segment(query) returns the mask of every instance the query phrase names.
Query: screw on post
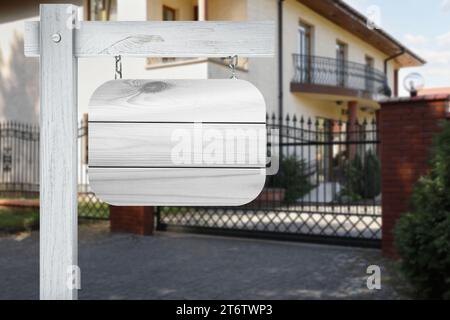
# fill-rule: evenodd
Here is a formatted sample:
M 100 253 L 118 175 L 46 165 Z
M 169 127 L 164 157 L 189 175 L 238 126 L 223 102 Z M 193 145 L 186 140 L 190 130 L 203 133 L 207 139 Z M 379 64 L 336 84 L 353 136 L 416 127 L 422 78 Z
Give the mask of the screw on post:
M 52 34 L 51 38 L 53 42 L 58 43 L 61 41 L 61 35 L 59 33 L 56 33 Z

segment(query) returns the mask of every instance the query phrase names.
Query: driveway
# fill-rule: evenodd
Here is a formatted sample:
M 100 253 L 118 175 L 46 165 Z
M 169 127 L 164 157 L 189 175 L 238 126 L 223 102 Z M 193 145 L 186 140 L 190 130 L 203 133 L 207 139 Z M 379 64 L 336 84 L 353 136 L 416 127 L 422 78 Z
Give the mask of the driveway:
M 402 297 L 393 286 L 393 281 L 378 250 L 304 244 L 296 243 L 170 233 L 159 233 L 153 237 L 145 237 L 109 233 L 107 222 L 80 226 L 79 261 L 82 273 L 80 299 L 397 299 Z M 38 248 L 39 234 L 35 232 L 29 234 L 0 236 L 0 299 L 38 299 L 38 271 L 39 267 Z M 366 284 L 366 268 L 370 265 L 379 265 L 382 269 L 382 290 L 368 291 Z

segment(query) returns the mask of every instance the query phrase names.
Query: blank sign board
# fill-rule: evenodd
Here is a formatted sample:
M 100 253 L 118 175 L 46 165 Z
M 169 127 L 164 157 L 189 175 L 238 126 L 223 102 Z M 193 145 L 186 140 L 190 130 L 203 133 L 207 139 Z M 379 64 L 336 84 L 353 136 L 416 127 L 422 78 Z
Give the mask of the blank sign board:
M 104 83 L 94 92 L 89 104 L 89 173 L 90 185 L 98 197 L 109 204 L 128 206 L 136 205 L 211 206 L 243 205 L 257 197 L 265 184 L 266 153 L 266 115 L 264 98 L 258 90 L 247 81 L 230 79 L 226 80 L 115 80 Z

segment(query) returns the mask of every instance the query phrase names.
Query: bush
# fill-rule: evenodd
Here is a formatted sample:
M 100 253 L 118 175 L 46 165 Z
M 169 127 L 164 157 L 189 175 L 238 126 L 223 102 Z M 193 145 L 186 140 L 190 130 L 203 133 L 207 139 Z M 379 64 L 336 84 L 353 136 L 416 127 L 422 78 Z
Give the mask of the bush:
M 395 244 L 398 252 L 401 257 L 401 269 L 416 289 L 419 296 L 423 298 L 440 299 L 450 299 L 450 122 L 445 122 L 443 126 L 443 131 L 435 139 L 432 149 L 431 169 L 429 174 L 418 181 L 411 197 L 411 211 L 400 218 L 395 229 Z
M 340 195 L 341 199 L 344 197 L 352 200 L 353 201 L 359 201 L 365 199 L 373 199 L 381 193 L 381 179 L 380 181 L 381 172 L 380 163 L 378 158 L 371 150 L 367 151 L 363 160 L 360 155 L 356 154 L 353 160 L 349 161 L 344 170 L 344 175 L 345 185 Z
M 39 210 L 35 209 L 28 209 L 6 208 L 2 208 L 0 211 L 0 232 L 5 232 L 9 233 L 36 230 L 39 226 Z
M 309 179 L 307 168 L 305 161 L 294 156 L 288 156 L 283 158 L 280 164 L 280 168 L 279 173 L 275 176 L 273 180 L 272 187 L 285 189 L 285 201 L 290 202 L 288 203 L 294 202 L 303 197 L 310 191 L 311 191 L 313 187 Z

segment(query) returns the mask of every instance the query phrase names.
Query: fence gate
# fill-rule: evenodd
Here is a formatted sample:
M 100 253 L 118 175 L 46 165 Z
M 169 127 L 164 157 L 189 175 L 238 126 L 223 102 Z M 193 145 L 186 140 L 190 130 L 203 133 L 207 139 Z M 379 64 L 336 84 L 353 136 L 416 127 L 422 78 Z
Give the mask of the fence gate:
M 38 125 L 27 124 L 18 122 L 9 121 L 5 122 L 0 122 L 0 197 L 5 198 L 20 198 L 39 199 L 39 139 L 40 133 Z M 80 122 L 78 129 L 78 152 L 79 156 L 78 167 L 78 213 L 80 218 L 108 219 L 109 215 L 109 209 L 108 205 L 97 199 L 90 189 L 87 172 L 88 168 L 87 161 L 87 119 Z
M 273 116 L 268 119 L 268 129 L 279 129 L 279 139 L 275 146 L 271 146 L 279 149 L 281 154 L 280 169 L 277 175 L 267 178 L 265 189 L 255 201 L 242 207 L 198 208 L 182 208 L 160 207 L 157 212 L 157 230 L 168 230 L 280 239 L 284 239 L 378 247 L 381 239 L 381 192 L 378 132 L 375 119 L 360 119 L 353 123 L 318 118 L 313 120 L 289 115 L 280 120 Z

